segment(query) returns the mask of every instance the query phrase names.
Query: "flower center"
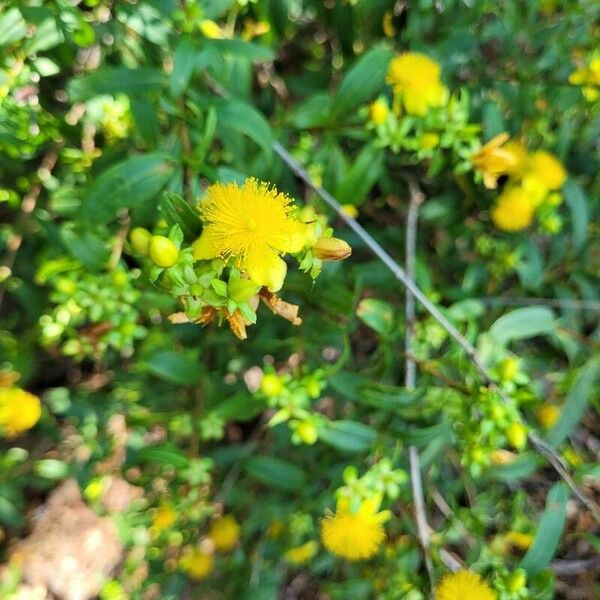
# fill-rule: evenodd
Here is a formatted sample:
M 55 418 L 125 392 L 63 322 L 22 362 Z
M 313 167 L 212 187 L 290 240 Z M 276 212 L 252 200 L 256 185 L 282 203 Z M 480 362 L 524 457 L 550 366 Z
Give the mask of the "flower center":
M 258 227 L 258 225 L 255 219 L 251 217 L 249 217 L 247 223 L 247 227 L 248 231 L 253 232 L 257 231 Z

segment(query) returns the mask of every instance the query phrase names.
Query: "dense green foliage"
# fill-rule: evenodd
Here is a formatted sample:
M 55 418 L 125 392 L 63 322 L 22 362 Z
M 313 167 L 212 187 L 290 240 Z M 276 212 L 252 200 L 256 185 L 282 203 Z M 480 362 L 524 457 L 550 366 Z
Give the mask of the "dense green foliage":
M 573 586 L 593 599 L 600 590 L 590 576 L 600 540 L 593 504 L 583 505 L 563 480 L 566 471 L 587 499 L 598 493 L 600 249 L 600 95 L 599 4 L 595 1 L 321 0 L 0 0 L 0 509 L 1 597 L 9 597 L 20 586 L 21 566 L 11 555 L 11 541 L 27 536 L 28 514 L 64 479 L 75 478 L 93 511 L 113 517 L 125 550 L 123 560 L 101 585 L 100 598 L 239 598 L 425 599 L 449 569 L 466 568 L 480 574 L 501 600 L 567 598 Z M 279 295 L 290 304 L 274 304 L 266 283 L 246 274 L 242 265 L 199 256 L 195 242 L 207 222 L 198 210 L 211 183 L 242 183 L 249 177 L 275 185 L 296 201 L 294 219 L 315 225 L 320 240 L 333 234 L 352 245 L 353 257 L 331 263 L 315 243 L 281 249 L 293 255 Z M 400 264 L 404 264 L 409 201 L 418 212 L 415 280 L 473 347 L 494 383 L 490 385 L 440 323 L 418 304 L 414 328 L 406 326 L 404 288 L 315 192 L 314 186 L 326 188 Z M 363 562 L 345 561 L 320 532 L 321 520 L 337 504 L 337 514 L 381 516 L 386 537 Z M 419 450 L 430 547 L 425 553 L 419 542 L 408 447 Z M 115 512 L 104 497 L 116 479 L 140 490 Z M 294 174 L 273 149 L 278 140 L 312 177 L 312 188 Z M 484 144 L 507 131 L 518 165 Z M 422 53 L 434 62 L 397 67 L 397 54 Z M 417 364 L 416 386 L 405 385 L 406 360 Z M 582 572 L 557 569 L 556 563 L 588 561 Z M 548 452 L 562 462 L 562 478 L 547 460 Z M 541 438 L 547 455 L 530 442 Z M 424 556 L 434 565 L 429 577 Z

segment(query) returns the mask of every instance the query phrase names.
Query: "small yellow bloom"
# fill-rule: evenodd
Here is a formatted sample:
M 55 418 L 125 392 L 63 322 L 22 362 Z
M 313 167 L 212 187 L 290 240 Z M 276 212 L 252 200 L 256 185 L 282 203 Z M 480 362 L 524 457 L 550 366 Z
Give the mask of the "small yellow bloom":
M 161 505 L 156 511 L 152 520 L 151 529 L 154 535 L 158 535 L 163 531 L 171 527 L 177 521 L 177 515 L 174 509 L 171 505 Z
M 237 544 L 240 537 L 240 528 L 234 517 L 229 515 L 218 518 L 212 523 L 209 530 L 209 536 L 212 540 L 216 549 L 223 552 L 230 552 Z
M 435 600 L 496 600 L 498 596 L 496 592 L 482 579 L 480 575 L 468 570 L 462 570 L 457 572 L 446 575 L 436 587 L 435 596 Z
M 506 534 L 505 539 L 510 545 L 518 549 L 525 551 L 530 547 L 534 537 L 530 534 L 516 531 L 511 531 Z
M 257 37 L 267 33 L 270 31 L 270 24 L 265 21 L 261 21 L 257 22 L 251 19 L 244 19 L 244 26 L 242 35 L 242 39 L 247 41 L 251 40 L 255 37 Z
M 347 499 L 338 501 L 336 512 L 328 514 L 323 518 L 321 525 L 321 535 L 323 543 L 326 549 L 337 556 L 353 561 L 368 559 L 375 555 L 385 539 L 383 524 L 390 516 L 389 511 L 377 512 L 381 498 L 377 497 L 362 502 L 357 512 L 352 512 Z
M 183 571 L 192 579 L 199 581 L 208 577 L 214 570 L 214 560 L 213 556 L 202 549 L 198 547 L 193 548 L 187 547 L 179 563 Z
M 498 367 L 498 371 L 502 380 L 505 381 L 512 381 L 518 373 L 519 369 L 519 363 L 518 359 L 509 356 L 504 358 L 500 363 Z
M 314 232 L 312 227 L 299 221 L 293 214 L 295 207 L 289 197 L 266 184 L 249 178 L 241 187 L 234 183 L 212 185 L 207 190 L 207 196 L 200 208 L 205 225 L 202 237 L 207 236 L 217 256 L 227 259 L 232 258 L 240 269 L 256 284 L 267 287 L 271 292 L 280 291 L 288 268 L 280 255 L 299 252 L 310 243 Z M 193 256 L 208 258 L 205 247 L 202 254 L 195 246 Z
M 291 548 L 284 553 L 284 558 L 286 561 L 296 565 L 300 565 L 307 562 L 313 558 L 318 551 L 318 544 L 316 541 L 312 540 L 298 546 Z
M 509 134 L 505 132 L 496 136 L 483 145 L 479 151 L 472 157 L 473 166 L 482 174 L 485 187 L 492 189 L 496 189 L 498 178 L 502 175 L 507 174 L 517 167 L 517 163 L 518 159 L 514 151 L 508 151 L 502 146 L 509 140 Z
M 510 463 L 517 457 L 514 453 L 504 449 L 496 449 L 491 452 L 490 457 L 493 464 L 498 465 L 505 465 Z
M 283 392 L 285 390 L 285 386 L 282 378 L 275 374 L 266 373 L 263 377 L 261 381 L 260 388 L 263 393 L 270 398 L 280 396 Z
M 309 421 L 304 421 L 299 423 L 296 429 L 296 433 L 300 439 L 304 444 L 311 445 L 315 444 L 318 439 L 318 431 L 315 425 Z
M 511 573 L 508 577 L 506 581 L 508 591 L 512 593 L 516 593 L 520 591 L 525 587 L 527 580 L 527 575 L 525 569 L 517 569 Z
M 41 417 L 41 404 L 38 397 L 20 388 L 0 388 L 0 431 L 7 437 L 14 437 L 25 431 L 34 427 Z
M 508 441 L 514 448 L 518 450 L 522 450 L 525 446 L 527 442 L 527 431 L 524 425 L 518 422 L 514 422 L 510 424 L 505 433 Z
M 537 408 L 536 415 L 538 420 L 543 427 L 548 429 L 552 427 L 556 422 L 561 412 L 559 407 L 555 405 L 545 403 Z
M 349 216 L 353 218 L 357 218 L 359 214 L 359 210 L 358 209 L 355 205 L 351 204 L 344 204 L 341 208 L 344 213 Z
M 389 113 L 389 108 L 387 103 L 383 98 L 379 98 L 369 105 L 369 119 L 373 124 L 378 125 L 385 123 L 388 117 Z
M 199 25 L 200 30 L 203 36 L 210 39 L 220 39 L 224 37 L 221 29 L 217 23 L 211 20 L 202 20 Z
M 535 152 L 529 157 L 525 179 L 529 178 L 537 180 L 538 185 L 542 187 L 547 191 L 555 191 L 562 187 L 566 179 L 566 172 L 563 166 L 555 156 L 548 152 L 540 150 Z
M 392 86 L 394 93 L 402 102 L 407 113 L 422 116 L 426 114 L 430 108 L 442 106 L 445 102 L 447 97 L 447 90 L 440 81 L 441 69 L 439 64 L 423 54 L 407 52 L 397 56 L 391 61 L 386 78 L 387 83 Z
M 528 227 L 532 223 L 535 209 L 524 189 L 520 187 L 510 187 L 505 189 L 498 198 L 495 206 L 492 210 L 491 216 L 493 221 L 498 228 L 507 231 L 519 231 Z
M 419 141 L 419 145 L 421 149 L 430 150 L 438 146 L 440 141 L 440 137 L 439 134 L 432 132 L 427 132 L 420 136 Z

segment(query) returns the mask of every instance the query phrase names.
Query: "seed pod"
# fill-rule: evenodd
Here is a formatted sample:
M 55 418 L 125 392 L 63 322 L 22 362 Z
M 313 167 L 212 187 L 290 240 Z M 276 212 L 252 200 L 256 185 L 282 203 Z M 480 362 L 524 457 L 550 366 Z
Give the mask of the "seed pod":
M 149 231 L 141 227 L 137 227 L 132 230 L 130 234 L 130 242 L 133 249 L 135 253 L 144 256 L 148 255 L 148 247 L 152 236 Z

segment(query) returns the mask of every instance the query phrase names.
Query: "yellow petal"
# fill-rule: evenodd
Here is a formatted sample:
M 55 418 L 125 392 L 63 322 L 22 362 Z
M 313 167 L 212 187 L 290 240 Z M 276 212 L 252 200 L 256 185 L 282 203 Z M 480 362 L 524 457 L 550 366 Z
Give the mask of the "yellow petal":
M 261 248 L 259 252 L 253 248 L 248 251 L 243 263 L 243 268 L 254 283 L 261 286 L 267 287 L 269 291 L 275 293 L 281 289 L 286 275 L 287 269 L 286 263 L 274 250 Z
M 313 224 L 298 223 L 292 230 L 289 236 L 288 240 L 286 240 L 285 248 L 280 248 L 283 250 L 290 253 L 295 253 L 300 252 L 303 248 L 316 242 L 315 228 Z
M 205 227 L 201 235 L 193 244 L 193 256 L 195 260 L 209 260 L 216 257 L 218 254 L 214 246 L 209 227 Z

